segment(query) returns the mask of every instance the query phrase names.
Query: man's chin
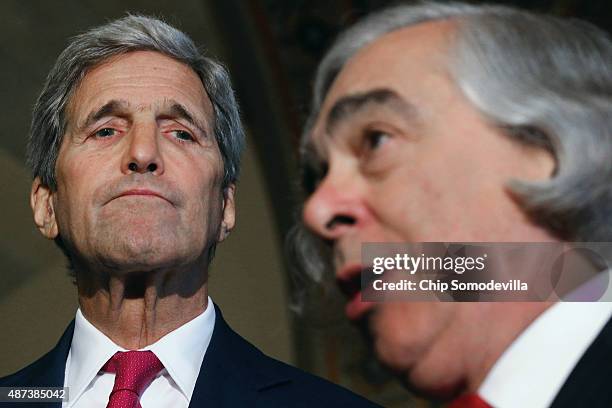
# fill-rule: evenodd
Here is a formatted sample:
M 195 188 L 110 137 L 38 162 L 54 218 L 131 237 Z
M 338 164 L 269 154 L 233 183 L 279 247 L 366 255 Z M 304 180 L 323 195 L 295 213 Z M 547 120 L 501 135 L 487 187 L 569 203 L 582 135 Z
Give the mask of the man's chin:
M 459 382 L 450 381 L 451 378 L 443 373 L 441 376 L 435 376 L 433 372 L 420 366 L 418 358 L 411 359 L 395 357 L 389 350 L 384 350 L 384 343 L 377 341 L 379 335 L 375 333 L 371 326 L 375 317 L 376 309 L 374 309 L 356 323 L 363 335 L 367 344 L 376 360 L 405 388 L 409 391 L 418 396 L 428 399 L 444 401 L 454 398 L 463 390 L 463 384 Z
M 465 388 L 463 383 L 459 382 L 450 382 L 448 379 L 432 381 L 429 379 L 414 378 L 414 370 L 399 377 L 402 385 L 416 395 L 426 399 L 442 401 L 447 401 L 454 398 L 462 392 Z
M 371 352 L 371 354 L 385 370 L 398 380 L 405 388 L 413 390 L 413 388 L 408 378 L 409 378 L 410 367 L 398 366 L 396 361 L 390 358 L 388 354 L 383 352 L 380 345 L 381 344 L 378 340 L 378 336 L 373 329 L 376 311 L 376 308 L 370 311 L 359 320 L 354 322 L 361 332 L 368 348 Z
M 162 232 L 150 231 L 146 233 L 140 231 L 126 230 L 119 239 L 112 240 L 105 240 L 95 243 L 90 246 L 97 249 L 95 257 L 103 261 L 105 265 L 123 271 L 121 272 L 146 269 L 154 269 L 167 266 L 178 259 L 185 258 L 184 253 L 189 249 L 178 238 L 174 231 L 166 231 Z
M 152 272 L 167 269 L 177 268 L 186 263 L 185 257 L 179 256 L 176 252 L 164 251 L 149 247 L 126 247 L 124 246 L 121 251 L 113 251 L 109 254 L 101 254 L 97 257 L 104 269 L 108 270 L 112 275 L 121 276 L 146 272 Z
M 440 401 L 447 401 L 457 396 L 464 388 L 463 383 L 449 381 L 449 378 L 433 378 L 430 376 L 422 376 L 418 374 L 418 369 L 414 365 L 410 367 L 399 367 L 396 365 L 392 366 L 378 357 L 378 360 L 396 379 L 404 388 L 419 397 L 426 399 Z

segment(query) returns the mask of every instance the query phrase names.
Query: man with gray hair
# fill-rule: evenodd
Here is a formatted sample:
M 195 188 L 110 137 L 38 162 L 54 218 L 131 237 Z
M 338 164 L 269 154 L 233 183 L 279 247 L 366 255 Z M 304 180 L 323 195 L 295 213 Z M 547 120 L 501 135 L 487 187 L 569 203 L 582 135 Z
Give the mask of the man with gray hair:
M 612 345 L 612 303 L 500 302 L 496 303 L 390 302 L 362 302 L 356 280 L 362 271 L 361 245 L 365 242 L 612 242 L 612 45 L 606 33 L 584 22 L 534 14 L 506 7 L 429 2 L 392 7 L 369 16 L 344 32 L 321 61 L 315 80 L 312 113 L 302 139 L 303 183 L 307 195 L 302 218 L 309 231 L 299 230 L 295 240 L 306 270 L 318 277 L 323 259 L 313 259 L 314 244 L 330 248 L 336 280 L 348 293 L 347 318 L 367 326 L 377 357 L 412 389 L 438 399 L 455 399 L 454 407 L 607 407 L 612 405 Z
M 230 329 L 207 293 L 208 270 L 216 245 L 229 235 L 235 224 L 234 194 L 245 137 L 228 75 L 220 64 L 201 54 L 187 35 L 157 19 L 131 15 L 76 36 L 55 63 L 34 109 L 27 155 L 34 177 L 30 198 L 35 224 L 45 237 L 54 240 L 67 256 L 78 291 L 79 310 L 55 348 L 37 361 L 13 375 L 0 379 L 4 391 L 29 387 L 45 387 L 32 395 L 37 407 L 44 398 L 65 396 L 64 407 L 252 407 L 367 406 L 373 405 L 344 389 L 265 356 Z M 68 387 L 69 394 L 49 391 L 48 387 Z M 61 400 L 45 405 L 60 407 Z

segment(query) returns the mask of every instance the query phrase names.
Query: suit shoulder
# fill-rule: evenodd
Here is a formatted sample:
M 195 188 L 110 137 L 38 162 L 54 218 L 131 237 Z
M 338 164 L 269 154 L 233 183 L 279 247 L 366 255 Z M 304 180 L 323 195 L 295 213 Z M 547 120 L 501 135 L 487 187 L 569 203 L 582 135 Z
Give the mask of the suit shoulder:
M 301 408 L 320 407 L 379 407 L 373 403 L 347 389 L 266 355 L 256 347 L 236 333 L 225 323 L 219 310 L 216 308 L 218 318 L 215 324 L 215 330 L 205 357 L 204 365 L 218 370 L 232 380 L 227 380 L 218 386 L 222 388 L 230 384 L 239 385 L 244 388 L 246 395 L 250 389 L 254 392 L 253 397 L 256 402 L 255 406 L 264 408 L 283 407 Z M 211 395 L 219 395 L 219 389 L 209 390 Z
M 285 406 L 324 407 L 336 407 L 340 406 L 353 407 L 378 407 L 380 406 L 364 398 L 341 386 L 275 359 L 262 354 L 270 368 L 289 380 L 283 383 L 270 384 L 270 389 L 278 387 L 278 391 L 285 395 L 289 398 Z M 279 395 L 275 395 L 275 400 L 278 402 Z M 299 398 L 299 405 L 296 398 Z
M 55 387 L 63 384 L 65 368 L 65 364 L 71 343 L 74 326 L 74 319 L 66 329 L 55 347 L 34 362 L 20 370 L 7 376 L 0 378 L 0 386 L 36 386 L 40 387 L 51 386 Z
M 48 365 L 51 359 L 50 351 L 32 363 L 16 372 L 0 378 L 0 387 L 15 386 L 43 386 L 47 384 L 33 384 L 31 379 L 39 377 L 40 372 L 42 367 L 44 367 Z

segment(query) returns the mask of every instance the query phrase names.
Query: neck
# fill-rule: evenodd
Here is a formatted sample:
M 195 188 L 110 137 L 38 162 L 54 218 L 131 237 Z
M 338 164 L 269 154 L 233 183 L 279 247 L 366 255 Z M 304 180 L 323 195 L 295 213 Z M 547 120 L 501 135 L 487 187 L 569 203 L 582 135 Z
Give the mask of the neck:
M 78 300 L 83 315 L 97 328 L 119 346 L 129 350 L 140 349 L 155 342 L 167 334 L 201 314 L 206 308 L 208 303 L 207 284 L 207 271 L 200 268 L 177 270 L 155 270 L 122 274 L 108 272 L 95 274 L 90 272 L 77 274 Z

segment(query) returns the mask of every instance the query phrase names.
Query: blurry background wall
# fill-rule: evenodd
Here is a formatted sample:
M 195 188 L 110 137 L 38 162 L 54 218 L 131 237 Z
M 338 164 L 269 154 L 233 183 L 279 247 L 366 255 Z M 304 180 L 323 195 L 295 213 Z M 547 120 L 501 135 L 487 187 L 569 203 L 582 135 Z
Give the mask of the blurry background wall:
M 335 293 L 305 318 L 290 313 L 291 281 L 282 252 L 284 237 L 292 223 L 298 199 L 296 153 L 302 123 L 307 112 L 310 86 L 316 64 L 337 33 L 359 17 L 392 2 L 379 0 L 225 0 L 221 1 L 195 0 L 170 1 L 162 0 L 97 1 L 89 0 L 36 1 L 4 0 L 0 5 L 0 205 L 0 376 L 10 373 L 35 359 L 53 346 L 76 311 L 76 292 L 66 273 L 62 256 L 52 243 L 44 240 L 34 228 L 28 203 L 30 176 L 24 166 L 24 152 L 31 108 L 50 67 L 71 36 L 130 11 L 160 16 L 183 30 L 197 42 L 228 65 L 238 94 L 248 132 L 248 144 L 237 194 L 238 224 L 229 240 L 219 246 L 210 277 L 211 295 L 223 310 L 225 317 L 237 331 L 268 354 L 340 383 L 387 406 L 430 406 L 421 401 L 409 398 L 373 360 L 360 340 L 359 333 L 347 324 L 341 313 L 342 297 Z M 611 26 L 611 2 L 603 0 L 513 0 L 505 3 L 588 19 L 609 30 Z

